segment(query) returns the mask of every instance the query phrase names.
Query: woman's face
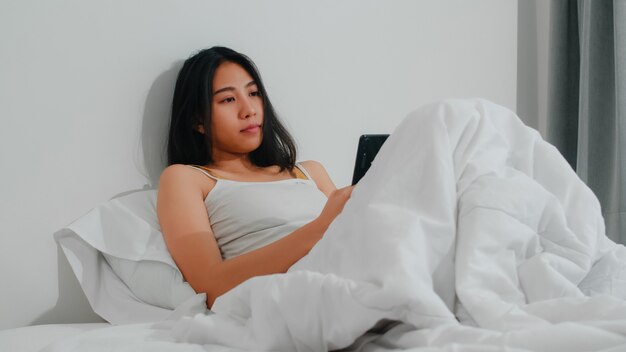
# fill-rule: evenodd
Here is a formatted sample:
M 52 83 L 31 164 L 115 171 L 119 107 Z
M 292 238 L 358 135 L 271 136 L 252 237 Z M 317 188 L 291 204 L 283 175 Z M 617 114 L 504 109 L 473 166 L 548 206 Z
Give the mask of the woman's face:
M 237 64 L 230 62 L 223 62 L 217 69 L 213 78 L 212 86 L 211 117 L 211 129 L 214 153 L 219 152 L 230 154 L 245 154 L 253 151 L 259 147 L 262 141 L 262 127 L 264 119 L 263 112 L 263 101 L 256 84 L 247 71 Z M 252 125 L 257 128 L 246 129 Z

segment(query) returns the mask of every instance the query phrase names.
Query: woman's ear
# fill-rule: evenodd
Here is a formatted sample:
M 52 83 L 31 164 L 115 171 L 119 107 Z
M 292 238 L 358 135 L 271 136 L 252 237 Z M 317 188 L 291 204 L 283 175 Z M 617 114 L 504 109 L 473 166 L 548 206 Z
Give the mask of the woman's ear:
M 198 124 L 195 129 L 200 133 L 203 134 L 205 133 L 204 126 L 203 124 Z

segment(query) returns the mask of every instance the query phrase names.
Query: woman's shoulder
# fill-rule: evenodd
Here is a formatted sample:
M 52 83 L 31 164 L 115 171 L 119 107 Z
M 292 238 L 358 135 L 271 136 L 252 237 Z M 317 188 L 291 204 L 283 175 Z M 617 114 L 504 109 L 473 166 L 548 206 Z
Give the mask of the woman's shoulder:
M 191 178 L 199 173 L 198 171 L 188 165 L 182 164 L 173 164 L 166 167 L 162 172 L 160 176 L 161 181 L 165 180 L 168 181 L 175 181 L 181 179 L 181 178 L 186 179 Z
M 173 164 L 166 167 L 162 172 L 160 176 L 159 187 L 159 191 L 163 188 L 189 189 L 190 188 L 202 192 L 204 199 L 215 185 L 215 181 L 207 176 L 200 170 L 189 165 L 181 164 Z
M 318 166 L 323 166 L 319 161 L 313 160 L 304 160 L 306 161 L 302 161 L 296 162 L 299 164 L 305 166 L 305 167 L 309 165 Z
M 331 192 L 337 189 L 337 188 L 328 174 L 325 167 L 323 166 L 321 162 L 314 160 L 307 160 L 305 161 L 300 161 L 299 164 L 304 167 L 311 176 L 317 185 L 320 190 L 327 196 L 329 196 Z

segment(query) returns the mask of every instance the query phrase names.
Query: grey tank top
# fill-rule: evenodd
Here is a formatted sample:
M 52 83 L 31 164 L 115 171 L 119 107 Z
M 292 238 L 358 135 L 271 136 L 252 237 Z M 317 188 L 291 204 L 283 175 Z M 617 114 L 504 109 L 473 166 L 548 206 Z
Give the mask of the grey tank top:
M 302 171 L 308 179 L 301 179 L 295 178 L 277 181 L 255 182 L 246 182 L 223 179 L 215 177 L 203 169 L 192 165 L 186 165 L 202 172 L 207 176 L 215 180 L 216 184 L 206 197 L 204 202 L 207 210 L 211 227 L 223 258 L 228 259 L 264 246 L 282 238 L 300 227 L 313 220 L 320 214 L 326 203 L 327 197 L 317 186 L 304 167 L 296 162 L 296 167 Z

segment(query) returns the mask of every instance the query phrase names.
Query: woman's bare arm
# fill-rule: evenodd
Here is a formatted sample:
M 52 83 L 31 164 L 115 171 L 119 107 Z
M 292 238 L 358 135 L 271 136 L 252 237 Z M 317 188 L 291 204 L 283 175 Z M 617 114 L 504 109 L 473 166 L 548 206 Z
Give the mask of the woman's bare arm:
M 207 296 L 207 304 L 210 308 L 216 298 L 251 277 L 286 272 L 288 268 L 309 252 L 312 247 L 321 239 L 329 224 L 340 211 L 347 199 L 336 199 L 333 203 L 329 202 L 319 217 L 279 240 L 263 247 L 224 261 L 221 257 L 219 249 L 210 225 L 201 188 L 201 182 L 206 182 L 201 174 L 182 165 L 172 165 L 161 174 L 157 204 L 157 212 L 163 235 L 169 251 L 185 278 L 196 292 L 205 292 Z

